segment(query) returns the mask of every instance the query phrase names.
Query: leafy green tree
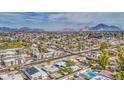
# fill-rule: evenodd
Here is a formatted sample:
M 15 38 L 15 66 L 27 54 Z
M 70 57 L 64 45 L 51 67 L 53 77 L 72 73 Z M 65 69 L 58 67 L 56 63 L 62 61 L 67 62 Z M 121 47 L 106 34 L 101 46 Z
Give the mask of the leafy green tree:
M 68 61 L 67 64 L 67 66 L 72 66 L 76 65 L 76 63 L 72 61 Z
M 124 49 L 121 45 L 117 45 L 117 48 L 118 52 L 122 52 Z
M 117 56 L 117 52 L 113 51 L 108 51 L 109 55 L 112 56 Z
M 110 47 L 111 45 L 110 44 L 106 42 L 102 42 L 100 46 L 100 49 L 103 50 Z
M 45 46 L 41 44 L 41 45 L 38 46 L 38 48 L 40 52 L 44 52 L 47 53 L 48 52 L 48 48 Z
M 61 68 L 60 70 L 61 72 L 71 74 L 73 72 L 67 68 Z
M 92 60 L 89 62 L 92 69 L 94 70 L 98 70 L 100 68 L 97 66 L 97 62 L 94 60 Z
M 117 72 L 115 76 L 115 79 L 120 80 L 124 80 L 124 53 L 119 52 L 118 54 L 118 58 L 117 63 L 118 61 L 118 67 Z
M 118 56 L 119 57 L 118 61 L 119 65 L 119 69 L 122 71 L 124 71 L 124 53 L 119 53 Z
M 102 53 L 98 58 L 98 62 L 100 66 L 104 69 L 108 69 L 107 68 L 110 64 L 109 55 L 107 51 L 103 50 Z
M 119 71 L 121 72 L 117 72 L 114 77 L 115 77 L 116 80 L 124 80 L 124 71 Z
M 85 46 L 79 43 L 78 45 L 79 49 L 80 50 L 84 50 L 85 48 Z

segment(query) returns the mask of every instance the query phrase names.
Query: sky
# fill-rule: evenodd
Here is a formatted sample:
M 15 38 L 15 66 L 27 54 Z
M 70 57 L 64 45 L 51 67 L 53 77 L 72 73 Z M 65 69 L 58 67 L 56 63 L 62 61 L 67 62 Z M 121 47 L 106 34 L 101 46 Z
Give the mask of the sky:
M 27 27 L 36 28 L 40 28 L 51 31 L 56 30 L 61 30 L 65 28 L 71 28 L 77 30 L 83 28 L 85 26 L 94 26 L 101 23 L 109 25 L 114 25 L 119 27 L 123 29 L 124 29 L 124 12 L 0 12 L 0 27 L 9 27 L 14 28 Z

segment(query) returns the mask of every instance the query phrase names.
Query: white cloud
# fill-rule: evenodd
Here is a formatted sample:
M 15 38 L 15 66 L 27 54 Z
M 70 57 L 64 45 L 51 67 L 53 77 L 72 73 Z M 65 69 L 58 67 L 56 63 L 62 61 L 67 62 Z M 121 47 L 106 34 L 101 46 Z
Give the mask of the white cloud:
M 95 24 L 104 23 L 112 25 L 111 24 L 115 25 L 113 24 L 117 25 L 115 24 L 120 24 L 124 22 L 124 13 L 119 13 L 113 12 L 115 13 L 109 12 L 91 12 L 87 13 L 89 12 L 83 12 L 85 13 L 82 12 L 78 13 L 80 12 L 75 13 L 77 12 L 70 12 L 72 13 L 66 12 L 68 13 L 59 13 L 50 15 L 49 18 L 50 21 L 59 22 L 65 22 L 76 23 L 80 23 Z
M 0 15 L 0 21 L 1 25 L 9 26 L 11 27 L 12 25 L 16 27 L 17 25 L 20 26 L 28 26 L 32 27 L 36 26 L 50 28 L 54 28 L 54 29 L 67 27 L 74 28 L 81 28 L 86 25 L 90 25 L 91 26 L 96 25 L 100 23 L 104 23 L 110 25 L 116 25 L 122 28 L 124 28 L 124 13 L 119 13 L 113 12 L 115 13 L 109 12 L 57 12 L 59 13 L 51 12 L 44 12 L 46 13 L 40 12 L 22 12 L 1 12 Z
M 18 13 L 14 12 L 15 13 L 9 12 L 11 13 L 7 12 L 1 12 L 0 15 L 0 20 L 5 21 L 3 22 L 17 23 L 27 21 L 34 23 L 35 21 L 35 23 L 38 22 L 42 22 L 43 18 L 43 17 L 39 15 L 35 16 L 31 16 L 27 13 L 26 12 L 22 13 L 24 12 L 20 13 L 22 12 L 16 12 Z

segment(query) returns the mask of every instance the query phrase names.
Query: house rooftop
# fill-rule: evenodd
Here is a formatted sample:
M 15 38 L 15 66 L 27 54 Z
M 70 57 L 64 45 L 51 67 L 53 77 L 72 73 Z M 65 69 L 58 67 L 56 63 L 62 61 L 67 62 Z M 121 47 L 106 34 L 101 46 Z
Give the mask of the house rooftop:
M 71 69 L 73 72 L 78 70 L 81 69 L 79 66 L 71 66 Z
M 3 74 L 4 75 L 0 75 L 0 78 L 4 80 L 23 80 L 23 76 L 22 78 L 21 74 L 17 74 L 13 75 Z
M 112 80 L 112 79 L 102 75 L 98 75 L 96 76 L 89 80 Z
M 55 72 L 59 70 L 60 69 L 55 66 L 48 66 L 48 67 L 44 69 L 48 72 Z
M 34 67 L 23 69 L 24 73 L 31 79 L 42 77 L 47 76 L 47 73 L 45 72 L 41 69 L 35 66 Z
M 66 62 L 62 61 L 61 61 L 57 63 L 56 62 L 55 66 L 62 67 L 66 67 L 67 66 Z
M 30 75 L 32 75 L 40 71 L 37 70 L 39 69 L 34 68 L 36 67 L 32 67 L 30 68 L 26 68 L 25 71 Z
M 102 70 L 100 73 L 100 74 L 113 79 L 114 77 L 113 73 L 109 71 L 105 70 Z

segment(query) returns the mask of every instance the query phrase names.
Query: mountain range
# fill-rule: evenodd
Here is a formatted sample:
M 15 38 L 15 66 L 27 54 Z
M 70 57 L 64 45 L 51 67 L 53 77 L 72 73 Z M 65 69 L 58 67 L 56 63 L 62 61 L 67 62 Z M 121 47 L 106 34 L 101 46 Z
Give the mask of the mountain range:
M 113 26 L 111 26 L 104 24 L 99 24 L 93 27 L 89 27 L 87 26 L 79 30 L 82 31 L 123 31 L 120 27 L 112 25 Z
M 44 32 L 46 30 L 42 29 L 35 28 L 33 29 L 28 27 L 16 28 L 3 27 L 0 27 L 0 32 L 36 32 L 34 31 L 39 32 Z
M 86 26 L 78 31 L 81 31 L 79 32 L 85 31 L 124 31 L 124 30 L 121 29 L 120 27 L 112 25 L 113 26 L 111 26 L 104 24 L 99 24 L 97 25 L 92 27 Z M 35 28 L 33 29 L 28 27 L 16 28 L 2 27 L 0 27 L 0 32 L 43 32 L 46 30 L 42 29 Z M 75 30 L 71 28 L 65 28 L 62 30 L 59 31 L 61 32 L 74 32 Z

